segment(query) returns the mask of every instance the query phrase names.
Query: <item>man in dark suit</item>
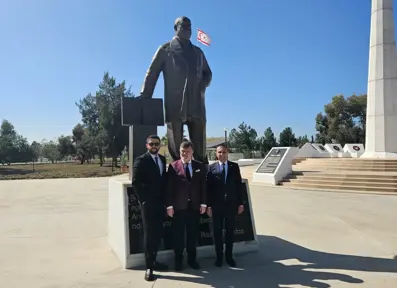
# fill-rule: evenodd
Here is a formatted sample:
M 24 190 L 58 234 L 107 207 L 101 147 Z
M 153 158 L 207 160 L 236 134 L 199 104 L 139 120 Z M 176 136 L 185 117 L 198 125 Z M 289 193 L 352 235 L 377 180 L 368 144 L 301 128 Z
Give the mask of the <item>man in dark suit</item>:
M 133 169 L 132 187 L 138 198 L 140 204 L 144 235 L 144 244 L 146 267 L 145 280 L 150 281 L 154 280 L 153 270 L 166 270 L 167 266 L 156 261 L 157 252 L 163 229 L 162 225 L 165 218 L 166 176 L 166 158 L 158 153 L 160 146 L 160 138 L 156 135 L 152 135 L 147 138 L 146 145 L 148 151 L 135 159 Z
M 188 263 L 191 268 L 196 269 L 200 269 L 196 259 L 196 245 L 197 241 L 200 215 L 206 213 L 206 169 L 205 165 L 198 161 L 192 160 L 193 152 L 193 144 L 189 141 L 183 141 L 180 146 L 180 155 L 181 159 L 174 162 L 169 165 L 167 175 L 167 212 L 168 216 L 173 217 L 173 226 L 175 262 L 175 270 L 178 271 L 182 270 L 182 266 L 185 230 L 186 228 L 186 248 L 188 256 Z
M 208 170 L 207 179 L 208 205 L 207 214 L 213 218 L 213 229 L 215 244 L 215 248 L 217 257 L 215 265 L 219 267 L 223 265 L 223 226 L 225 230 L 225 242 L 226 246 L 225 255 L 226 261 L 231 267 L 235 267 L 236 263 L 232 256 L 233 252 L 233 238 L 236 219 L 244 210 L 242 195 L 242 179 L 239 167 L 237 163 L 227 160 L 228 156 L 228 148 L 224 145 L 219 145 L 216 150 L 216 154 L 218 161 L 210 165 Z

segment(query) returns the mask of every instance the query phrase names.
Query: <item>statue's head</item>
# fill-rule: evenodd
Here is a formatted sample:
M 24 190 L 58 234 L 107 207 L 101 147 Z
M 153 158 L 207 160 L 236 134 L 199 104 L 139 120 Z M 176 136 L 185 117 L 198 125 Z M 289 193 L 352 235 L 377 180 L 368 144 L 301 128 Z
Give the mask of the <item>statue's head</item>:
M 190 40 L 192 33 L 191 24 L 191 20 L 187 17 L 183 16 L 176 19 L 174 25 L 174 29 L 176 33 L 177 36 L 183 40 Z

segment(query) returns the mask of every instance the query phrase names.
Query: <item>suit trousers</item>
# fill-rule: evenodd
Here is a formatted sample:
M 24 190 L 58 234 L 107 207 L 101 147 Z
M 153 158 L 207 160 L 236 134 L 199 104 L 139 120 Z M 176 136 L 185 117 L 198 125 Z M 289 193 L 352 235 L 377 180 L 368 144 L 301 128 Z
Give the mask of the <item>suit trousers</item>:
M 168 149 L 170 154 L 174 161 L 181 159 L 179 150 L 183 137 L 183 125 L 186 124 L 187 125 L 190 138 L 191 141 L 194 145 L 194 159 L 204 164 L 208 164 L 208 161 L 206 153 L 206 122 L 201 119 L 191 119 L 185 123 L 183 122 L 175 122 L 167 123 L 167 127 Z
M 223 235 L 225 235 L 225 244 L 226 248 L 225 253 L 226 258 L 231 258 L 233 251 L 233 239 L 236 220 L 237 214 L 235 211 L 217 211 L 213 209 L 213 225 L 213 230 L 215 245 L 215 249 L 218 259 L 223 258 Z M 225 230 L 225 233 L 222 231 Z
M 146 265 L 146 269 L 153 269 L 153 265 L 156 259 L 157 254 L 160 241 L 162 237 L 162 233 L 163 229 L 162 225 L 165 218 L 165 207 L 156 203 L 149 203 L 145 202 L 144 204 L 141 204 L 141 213 L 143 225 L 144 241 L 144 248 Z
M 185 232 L 186 230 L 186 249 L 188 256 L 188 262 L 192 262 L 196 261 L 196 248 L 198 236 L 199 229 L 200 211 L 192 209 L 191 205 L 189 203 L 188 209 L 180 210 L 175 210 L 174 214 L 172 228 L 173 226 L 175 260 L 177 261 L 181 261 L 183 256 Z

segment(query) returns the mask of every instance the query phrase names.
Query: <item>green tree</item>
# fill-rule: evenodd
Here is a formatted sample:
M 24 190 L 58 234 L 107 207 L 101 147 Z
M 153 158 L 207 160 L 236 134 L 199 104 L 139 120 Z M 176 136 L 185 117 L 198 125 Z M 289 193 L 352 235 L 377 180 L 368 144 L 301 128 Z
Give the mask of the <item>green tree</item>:
M 95 137 L 91 135 L 90 136 L 90 132 L 89 128 L 85 128 L 80 124 L 78 124 L 73 128 L 72 133 L 73 134 L 72 139 L 75 145 L 75 148 L 76 154 L 79 159 L 81 164 L 85 164 L 83 163 L 88 160 L 95 155 L 95 150 L 96 146 L 95 141 Z
M 250 126 L 242 122 L 238 127 L 231 130 L 229 134 L 229 139 L 230 147 L 236 149 L 244 154 L 244 157 L 248 157 L 248 158 L 252 157 L 252 152 L 258 147 L 257 134 L 256 130 Z
M 292 129 L 291 127 L 287 127 L 280 133 L 279 138 L 279 146 L 282 147 L 295 147 L 297 143 L 297 140 L 294 133 L 293 134 Z
M 29 144 L 26 138 L 18 134 L 15 129 L 13 125 L 7 120 L 3 120 L 0 129 L 0 163 L 5 164 L 6 162 L 9 166 L 13 162 L 28 162 L 33 160 L 33 154 Z
M 5 163 L 9 164 L 14 161 L 13 160 L 13 155 L 15 154 L 15 150 L 14 143 L 15 143 L 17 134 L 14 127 L 9 121 L 5 120 L 3 120 L 1 125 L 0 128 L 0 162 L 4 165 Z
M 309 142 L 310 142 L 308 136 L 306 135 L 304 136 L 300 136 L 297 138 L 297 142 L 296 143 L 299 148 L 300 148 L 305 144 Z
M 60 160 L 61 158 L 61 156 L 59 152 L 57 143 L 53 142 L 55 141 L 51 141 L 45 142 L 45 140 L 42 144 L 43 150 L 43 154 L 45 158 L 46 158 L 53 163 Z
M 30 146 L 32 151 L 33 157 L 33 161 L 38 161 L 39 158 L 43 157 L 43 153 L 42 146 L 41 144 L 35 141 L 33 141 Z
M 70 136 L 65 136 L 61 135 L 58 139 L 58 150 L 61 158 L 65 158 L 66 156 L 70 156 L 74 154 L 75 154 L 75 149 L 72 141 L 72 137 Z
M 13 156 L 13 162 L 28 162 L 32 161 L 34 157 L 33 152 L 26 138 L 21 135 L 16 134 L 15 140 L 13 144 L 13 148 L 14 152 L 12 156 Z
M 100 165 L 102 165 L 104 155 L 110 155 L 117 166 L 117 156 L 128 143 L 129 139 L 128 128 L 121 125 L 121 101 L 122 97 L 133 97 L 134 95 L 126 85 L 125 81 L 117 83 L 115 78 L 110 76 L 106 71 L 94 96 L 90 94 L 76 103 L 82 116 L 82 121 L 84 125 L 88 130 L 90 137 L 94 144 L 89 146 L 93 148 L 100 158 Z
M 163 146 L 167 146 L 168 144 L 168 139 L 167 135 L 163 135 L 165 136 L 161 137 L 161 145 Z
M 364 143 L 365 139 L 366 109 L 367 96 L 364 94 L 362 95 L 353 95 L 346 98 L 342 95 L 338 95 L 333 97 L 331 102 L 324 106 L 324 113 L 319 113 L 316 117 L 316 129 L 318 133 L 316 135 L 316 141 L 324 144 L 329 143 L 340 143 L 342 146 L 347 143 Z
M 262 153 L 262 154 L 266 154 L 267 152 L 271 150 L 272 147 L 276 147 L 278 145 L 277 143 L 277 139 L 276 139 L 272 130 L 271 127 L 269 127 L 265 130 L 264 135 L 264 136 L 260 138 L 259 143 L 260 141 L 260 149 Z

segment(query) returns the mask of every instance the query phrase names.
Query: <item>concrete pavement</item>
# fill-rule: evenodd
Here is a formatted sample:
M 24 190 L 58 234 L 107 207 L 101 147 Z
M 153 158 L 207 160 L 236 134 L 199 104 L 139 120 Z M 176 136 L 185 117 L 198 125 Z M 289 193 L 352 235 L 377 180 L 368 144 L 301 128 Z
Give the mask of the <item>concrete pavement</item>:
M 240 256 L 236 259 L 241 269 L 214 268 L 212 259 L 201 260 L 202 271 L 187 270 L 183 273 L 163 272 L 155 283 L 148 283 L 143 280 L 143 271 L 135 270 L 123 271 L 107 243 L 107 177 L 86 179 L 32 180 L 0 181 L 0 287 L 17 288 L 51 288 L 166 287 L 261 287 L 269 288 L 278 287 L 397 287 L 397 260 L 393 259 L 397 254 L 397 196 L 347 194 L 283 189 L 259 186 L 250 186 L 257 231 L 260 241 L 260 253 Z

